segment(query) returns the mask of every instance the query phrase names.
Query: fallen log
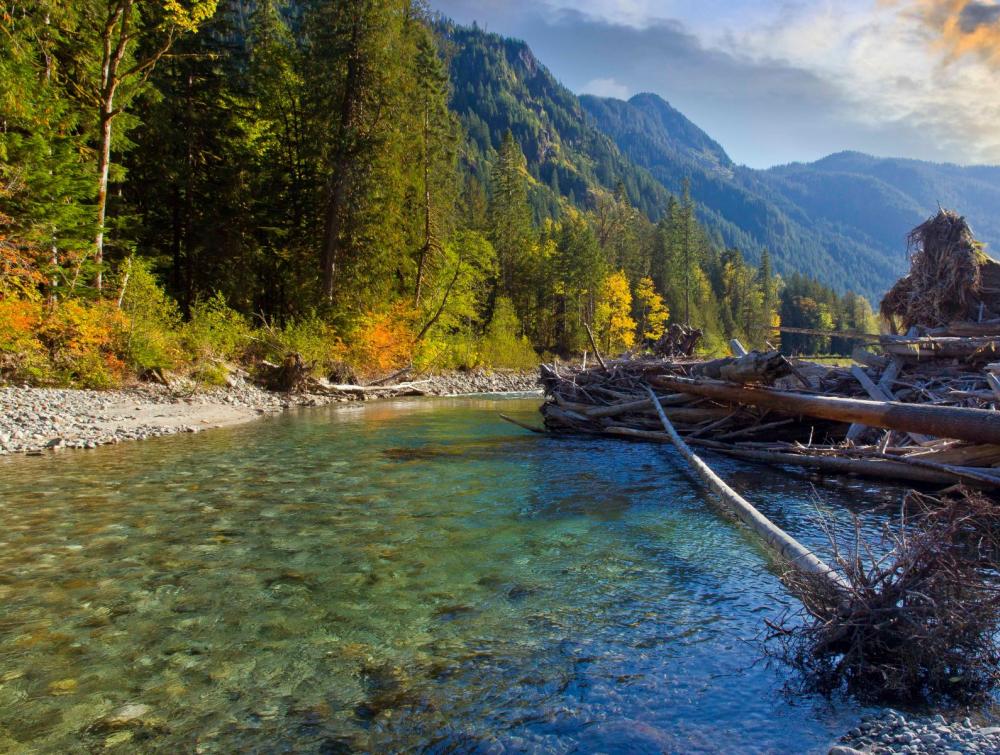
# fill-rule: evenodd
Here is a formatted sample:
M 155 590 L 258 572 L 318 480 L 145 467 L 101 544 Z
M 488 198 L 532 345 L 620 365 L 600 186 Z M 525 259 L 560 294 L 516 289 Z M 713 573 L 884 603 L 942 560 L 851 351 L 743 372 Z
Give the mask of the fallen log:
M 642 412 L 653 409 L 652 402 L 646 399 L 600 407 L 590 407 L 583 413 L 592 418 L 612 417 L 635 412 Z M 694 399 L 686 394 L 676 394 L 660 398 L 663 405 L 676 405 L 689 403 Z
M 706 442 L 706 446 L 732 457 L 779 466 L 798 466 L 845 474 L 849 474 L 886 480 L 896 480 L 939 485 L 949 485 L 960 481 L 955 475 L 905 464 L 896 461 L 859 459 L 840 456 L 819 456 L 748 449 L 709 446 Z
M 903 358 L 913 360 L 956 358 L 967 361 L 988 362 L 1000 355 L 1000 342 L 996 339 L 966 338 L 929 338 L 927 339 L 908 339 L 904 341 L 886 341 L 881 345 L 887 353 Z
M 834 590 L 847 590 L 848 586 L 841 576 L 795 539 L 779 528 L 715 474 L 711 468 L 689 448 L 677 433 L 652 390 L 647 388 L 648 392 L 666 432 L 679 452 L 706 483 L 722 500 L 728 509 L 796 569 L 808 575 L 825 578 Z
M 811 395 L 771 389 L 730 384 L 714 381 L 701 381 L 669 376 L 659 376 L 651 379 L 655 385 L 675 391 L 698 395 L 727 403 L 745 404 L 774 410 L 786 415 L 803 415 L 824 419 L 929 435 L 944 438 L 955 438 L 976 443 L 1000 444 L 1000 412 L 969 408 L 866 400 L 840 397 Z

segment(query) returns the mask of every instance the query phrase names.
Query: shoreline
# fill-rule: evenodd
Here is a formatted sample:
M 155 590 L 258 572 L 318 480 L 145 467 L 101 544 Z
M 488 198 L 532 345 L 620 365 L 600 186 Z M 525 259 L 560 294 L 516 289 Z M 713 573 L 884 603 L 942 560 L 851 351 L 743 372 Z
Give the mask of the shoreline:
M 128 388 L 104 391 L 96 390 L 0 386 L 0 457 L 14 455 L 38 455 L 66 449 L 91 449 L 123 442 L 228 427 L 292 409 L 405 396 L 452 396 L 529 391 L 537 389 L 537 374 L 509 371 L 477 372 L 431 375 L 417 384 L 402 387 L 396 394 L 390 388 L 374 387 L 370 390 L 331 391 L 325 394 L 290 394 L 267 391 L 239 375 L 232 376 L 227 387 L 183 390 L 155 384 L 143 384 Z

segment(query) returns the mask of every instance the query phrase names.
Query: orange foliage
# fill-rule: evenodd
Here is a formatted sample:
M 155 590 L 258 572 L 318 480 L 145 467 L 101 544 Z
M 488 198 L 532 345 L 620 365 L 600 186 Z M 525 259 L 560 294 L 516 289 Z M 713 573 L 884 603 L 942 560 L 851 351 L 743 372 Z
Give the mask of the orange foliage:
M 386 312 L 370 312 L 363 315 L 356 327 L 350 342 L 350 360 L 363 372 L 380 373 L 400 368 L 408 364 L 413 359 L 417 314 L 410 306 L 401 303 Z
M 0 233 L 0 298 L 9 295 L 27 298 L 37 298 L 39 285 L 44 282 L 44 278 L 31 256 L 25 249 L 8 241 L 4 236 Z
M 114 302 L 102 301 L 88 304 L 73 299 L 49 305 L 36 300 L 9 297 L 0 299 L 0 355 L 10 355 L 5 363 L 17 365 L 15 376 L 43 383 L 60 383 L 75 382 L 94 387 L 108 387 L 121 381 L 126 371 L 120 352 L 126 320 Z

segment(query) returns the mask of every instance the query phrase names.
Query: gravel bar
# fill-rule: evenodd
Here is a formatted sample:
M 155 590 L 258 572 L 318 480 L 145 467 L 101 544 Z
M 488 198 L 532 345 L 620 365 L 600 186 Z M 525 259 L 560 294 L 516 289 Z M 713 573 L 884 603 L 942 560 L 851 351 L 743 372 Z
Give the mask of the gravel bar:
M 240 374 L 234 374 L 225 388 L 198 390 L 149 384 L 121 390 L 104 391 L 0 386 L 0 455 L 22 454 L 37 455 L 61 449 L 82 449 L 185 432 L 191 433 L 245 422 L 264 415 L 302 406 L 319 406 L 335 403 L 379 398 L 386 395 L 381 391 L 334 395 L 286 394 L 265 391 Z M 421 379 L 418 393 L 438 396 L 529 391 L 537 389 L 537 374 L 507 371 L 476 372 L 437 375 Z
M 901 753 L 947 755 L 995 755 L 1000 753 L 1000 726 L 976 726 L 967 718 L 949 723 L 942 715 L 908 718 L 902 713 L 890 710 L 878 715 L 863 716 L 859 725 L 841 738 L 840 743 L 829 749 L 829 755 L 856 755 L 860 753 Z

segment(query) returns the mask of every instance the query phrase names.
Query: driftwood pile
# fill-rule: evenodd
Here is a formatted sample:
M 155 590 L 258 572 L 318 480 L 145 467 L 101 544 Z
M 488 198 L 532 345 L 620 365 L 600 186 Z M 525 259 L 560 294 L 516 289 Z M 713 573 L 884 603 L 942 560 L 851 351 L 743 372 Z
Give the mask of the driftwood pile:
M 911 263 L 910 273 L 898 281 L 883 299 L 880 309 L 882 315 L 895 331 L 898 324 L 904 332 L 914 326 L 939 327 L 955 321 L 978 321 L 1000 317 L 1000 264 L 988 257 L 963 218 L 954 212 L 942 210 L 936 215 L 912 231 L 908 238 Z
M 329 396 L 348 399 L 387 398 L 428 395 L 425 387 L 432 381 L 426 380 L 391 383 L 412 371 L 412 365 L 373 382 L 362 385 L 355 382 L 345 383 L 344 378 L 356 380 L 353 370 L 343 365 L 337 365 L 327 378 L 319 378 L 314 375 L 315 364 L 306 362 L 298 352 L 290 352 L 280 364 L 263 361 L 257 366 L 257 379 L 261 385 L 271 391 Z
M 1000 487 L 1000 382 L 986 366 L 946 358 L 870 358 L 868 366 L 834 367 L 784 358 L 778 353 L 751 352 L 745 356 L 707 362 L 642 358 L 607 361 L 607 368 L 578 369 L 545 364 L 540 373 L 547 400 L 542 409 L 547 431 L 609 435 L 668 443 L 645 388 L 654 387 L 672 423 L 689 444 L 753 461 L 922 483 L 945 484 L 960 482 L 987 488 Z

